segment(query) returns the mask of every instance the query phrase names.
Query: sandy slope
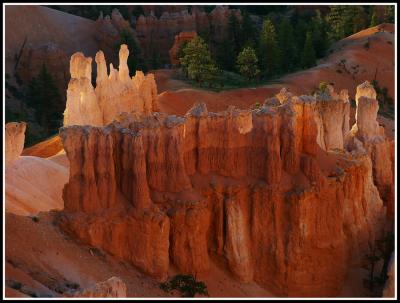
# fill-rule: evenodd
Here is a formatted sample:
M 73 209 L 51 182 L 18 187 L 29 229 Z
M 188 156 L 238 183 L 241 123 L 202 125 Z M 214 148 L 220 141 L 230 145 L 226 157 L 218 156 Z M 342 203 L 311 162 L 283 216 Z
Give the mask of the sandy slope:
M 10 212 L 21 215 L 28 215 L 35 214 L 40 211 L 46 211 L 52 209 L 63 209 L 62 191 L 64 184 L 68 181 L 69 175 L 69 168 L 54 161 L 37 157 L 29 156 L 22 156 L 6 168 L 5 176 L 6 188 L 5 186 L 6 200 L 6 212 Z
M 282 82 L 286 84 L 295 94 L 302 94 L 311 92 L 322 81 L 333 83 L 337 89 L 348 89 L 350 97 L 354 99 L 356 86 L 367 80 L 372 81 L 377 73 L 376 79 L 378 80 L 380 87 L 387 87 L 390 96 L 394 97 L 394 28 L 393 24 L 381 24 L 381 25 L 364 30 L 337 42 L 332 47 L 333 52 L 329 55 L 321 60 L 317 66 L 308 70 L 292 74 L 282 78 Z M 344 64 L 345 68 L 339 64 L 342 59 L 346 60 Z M 364 46 L 369 39 L 369 49 L 367 50 Z
M 86 55 L 94 55 L 97 50 L 97 43 L 94 38 L 95 22 L 91 20 L 38 5 L 7 5 L 5 8 L 5 26 L 7 34 L 5 37 L 6 53 L 6 64 L 9 65 L 14 61 L 14 54 L 19 52 L 25 38 L 27 38 L 27 45 L 31 45 L 35 47 L 45 44 L 51 43 L 56 44 L 63 49 L 69 54 L 79 51 L 83 51 Z
M 38 214 L 38 223 L 29 218 L 12 214 L 6 214 L 6 274 L 7 280 L 13 280 L 23 284 L 24 288 L 34 292 L 39 296 L 63 296 L 56 292 L 58 286 L 59 290 L 67 281 L 77 283 L 82 287 L 87 287 L 96 282 L 104 281 L 112 276 L 119 276 L 127 284 L 127 296 L 132 297 L 165 297 L 170 295 L 161 290 L 158 283 L 140 272 L 128 263 L 119 260 L 101 251 L 91 250 L 89 246 L 80 244 L 61 232 L 53 222 L 57 220 L 55 212 L 46 212 Z M 272 295 L 254 283 L 244 284 L 234 280 L 224 268 L 216 263 L 212 263 L 210 273 L 203 279 L 208 287 L 210 296 L 219 297 L 233 297 L 258 296 L 269 297 Z M 10 296 L 21 296 L 24 294 L 9 287 L 6 292 Z M 175 274 L 171 270 L 171 275 Z
M 45 158 L 52 156 L 62 151 L 63 149 L 62 143 L 60 137 L 57 135 L 50 138 L 36 144 L 28 148 L 25 148 L 22 153 L 22 156 L 35 156 Z

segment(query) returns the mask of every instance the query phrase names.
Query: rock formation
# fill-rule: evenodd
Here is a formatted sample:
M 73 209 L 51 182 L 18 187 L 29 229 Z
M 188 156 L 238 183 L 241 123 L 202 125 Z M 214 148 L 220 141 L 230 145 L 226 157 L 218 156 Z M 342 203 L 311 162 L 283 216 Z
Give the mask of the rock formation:
M 22 152 L 24 147 L 25 138 L 26 122 L 10 122 L 5 125 L 5 161 L 6 165 L 8 165 L 19 158 Z
M 386 205 L 389 218 L 393 219 L 394 211 L 394 159 L 393 155 L 394 145 L 394 140 L 386 138 L 384 130 L 376 120 L 379 107 L 378 101 L 376 99 L 376 93 L 372 85 L 367 81 L 357 87 L 356 100 L 357 107 L 356 116 L 356 122 L 349 133 L 347 140 L 348 149 L 354 153 L 359 152 L 367 152 L 372 160 L 374 181 L 379 191 L 381 197 Z
M 74 297 L 108 298 L 118 298 L 116 297 L 122 298 L 127 297 L 126 290 L 127 292 L 127 288 L 124 282 L 120 278 L 116 277 L 113 277 L 105 281 L 97 283 L 91 287 L 77 292 L 72 295 Z
M 153 73 L 145 76 L 142 72 L 137 71 L 135 76 L 130 79 L 127 61 L 129 53 L 128 47 L 124 44 L 120 47 L 119 57 L 120 61 L 119 70 L 114 69 L 112 64 L 110 64 L 110 72 L 107 74 L 107 65 L 102 51 L 97 52 L 95 59 L 97 66 L 96 88 L 93 87 L 91 78 L 92 72 L 92 58 L 87 58 L 81 53 L 76 53 L 71 57 L 70 66 L 71 79 L 68 86 L 67 95 L 67 102 L 64 114 L 64 125 L 95 125 L 99 126 L 108 124 L 120 113 L 133 111 L 138 112 L 149 113 L 157 109 L 156 101 L 157 91 Z
M 192 31 L 199 33 L 210 30 L 210 27 L 213 26 L 216 40 L 220 41 L 227 35 L 228 21 L 230 15 L 233 14 L 240 19 L 241 15 L 240 10 L 236 9 L 229 9 L 228 6 L 216 6 L 211 13 L 207 13 L 194 6 L 190 14 L 187 10 L 176 12 L 164 12 L 158 20 L 153 14 L 146 16 L 141 15 L 137 20 L 135 30 L 142 49 L 145 56 L 151 56 L 155 49 L 165 63 L 169 61 L 169 51 L 174 43 L 175 36 L 181 32 Z
M 242 282 L 255 281 L 281 296 L 334 296 L 339 290 L 350 266 L 357 265 L 369 243 L 379 236 L 384 222 L 385 208 L 374 183 L 376 160 L 365 151 L 347 152 L 344 147 L 351 149 L 351 143 L 347 143 L 348 117 L 348 98 L 345 90 L 337 96 L 331 88 L 325 101 L 318 97 L 305 96 L 295 97 L 282 90 L 274 105 L 265 105 L 253 110 L 238 110 L 232 107 L 221 113 L 208 112 L 205 104 L 197 104 L 184 116 L 167 115 L 162 113 L 144 114 L 139 112 L 121 114 L 109 125 L 102 127 L 76 125 L 62 128 L 60 135 L 70 163 L 70 178 L 63 191 L 65 208 L 59 223 L 62 228 L 90 245 L 97 246 L 119 258 L 127 260 L 145 272 L 160 280 L 167 279 L 169 265 L 174 264 L 182 273 L 207 274 L 211 257 L 215 254 L 224 257 L 231 272 Z M 358 109 L 358 129 L 364 130 L 365 113 L 365 109 Z M 112 71 L 109 78 L 118 77 L 117 71 Z M 334 140 L 329 132 L 334 132 L 340 139 Z M 341 122 L 334 126 L 333 120 Z M 358 107 L 365 105 L 360 101 Z
M 179 64 L 179 59 L 177 56 L 177 52 L 179 51 L 181 44 L 185 41 L 189 41 L 197 36 L 197 33 L 193 31 L 189 31 L 191 32 L 182 32 L 175 36 L 174 43 L 172 47 L 169 51 L 170 61 L 173 66 Z

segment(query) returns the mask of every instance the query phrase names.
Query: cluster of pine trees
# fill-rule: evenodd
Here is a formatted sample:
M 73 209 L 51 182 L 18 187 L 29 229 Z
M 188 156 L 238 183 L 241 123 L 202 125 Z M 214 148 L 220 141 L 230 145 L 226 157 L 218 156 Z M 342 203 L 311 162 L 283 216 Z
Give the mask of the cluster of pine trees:
M 219 70 L 235 72 L 240 74 L 250 80 L 256 78 L 269 79 L 301 69 L 309 68 L 316 65 L 316 60 L 326 55 L 327 51 L 332 43 L 368 27 L 384 22 L 394 22 L 394 6 L 386 6 L 384 13 L 378 14 L 376 6 L 335 5 L 330 7 L 329 11 L 323 14 L 317 9 L 314 14 L 301 15 L 296 11 L 288 16 L 285 11 L 264 16 L 261 29 L 257 28 L 246 9 L 242 9 L 242 17 L 240 21 L 233 13 L 228 19 L 228 31 L 223 41 L 217 41 L 212 24 L 206 31 L 199 33 L 201 38 L 197 38 L 195 43 L 187 43 L 180 55 L 182 59 L 182 65 L 186 76 L 200 83 L 205 80 L 192 76 L 188 69 L 201 69 L 192 65 L 200 65 L 206 59 L 211 74 L 204 77 L 211 79 Z M 189 45 L 192 59 L 187 58 L 185 50 Z M 196 51 L 199 55 L 197 61 L 193 58 Z M 200 49 L 194 46 L 201 44 Z

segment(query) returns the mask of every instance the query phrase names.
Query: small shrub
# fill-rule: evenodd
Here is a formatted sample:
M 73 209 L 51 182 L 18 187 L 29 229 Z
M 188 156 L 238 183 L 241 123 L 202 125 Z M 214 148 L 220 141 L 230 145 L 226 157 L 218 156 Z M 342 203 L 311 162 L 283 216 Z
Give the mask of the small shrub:
M 169 292 L 173 290 L 177 290 L 181 292 L 182 297 L 193 297 L 197 294 L 204 295 L 208 295 L 207 287 L 204 282 L 200 281 L 196 281 L 196 278 L 192 275 L 177 275 L 168 282 L 162 283 L 159 287 L 166 292 Z
M 338 69 L 335 71 L 338 73 L 342 73 L 342 71 Z
M 368 41 L 364 43 L 363 47 L 367 50 L 371 47 L 370 46 L 369 41 Z
M 36 216 L 32 216 L 31 218 L 33 222 L 38 223 L 39 222 L 39 218 Z
M 254 108 L 258 108 L 262 106 L 261 105 L 260 102 L 256 102 L 254 105 Z

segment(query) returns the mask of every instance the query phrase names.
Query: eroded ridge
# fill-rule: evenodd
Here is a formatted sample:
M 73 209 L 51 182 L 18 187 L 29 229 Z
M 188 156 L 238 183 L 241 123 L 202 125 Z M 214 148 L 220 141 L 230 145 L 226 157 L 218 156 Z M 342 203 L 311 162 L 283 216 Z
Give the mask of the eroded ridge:
M 343 91 L 337 96 L 330 87 L 327 97 L 293 96 L 284 90 L 273 100 L 268 100 L 260 108 L 252 110 L 239 110 L 231 107 L 225 112 L 209 113 L 204 103 L 198 103 L 184 116 L 167 115 L 162 113 L 143 114 L 136 112 L 119 114 L 114 122 L 104 127 L 88 126 L 72 126 L 61 128 L 60 133 L 70 164 L 70 178 L 63 191 L 65 206 L 60 222 L 63 229 L 74 234 L 85 242 L 103 249 L 118 257 L 131 262 L 145 272 L 161 280 L 167 278 L 169 265 L 173 264 L 183 273 L 207 274 L 211 259 L 218 255 L 224 258 L 230 271 L 241 281 L 255 281 L 280 295 L 293 296 L 334 296 L 341 288 L 345 276 L 352 264 L 357 266 L 369 243 L 379 236 L 386 219 L 386 210 L 374 181 L 380 178 L 372 167 L 381 167 L 381 160 L 367 152 L 369 141 L 361 141 L 370 130 L 364 127 L 365 103 L 360 98 L 357 107 L 357 120 L 350 133 L 348 123 L 349 108 L 347 92 Z M 331 115 L 335 115 L 339 125 L 334 124 Z M 378 133 L 385 142 L 384 134 Z

